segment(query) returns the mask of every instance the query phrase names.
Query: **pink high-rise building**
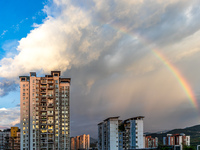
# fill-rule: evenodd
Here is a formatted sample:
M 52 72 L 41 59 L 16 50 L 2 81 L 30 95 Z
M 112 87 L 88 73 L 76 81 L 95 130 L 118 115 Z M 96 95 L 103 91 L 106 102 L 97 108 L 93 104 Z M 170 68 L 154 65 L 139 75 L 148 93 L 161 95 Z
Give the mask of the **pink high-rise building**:
M 60 78 L 61 71 L 52 71 L 50 75 L 45 75 L 45 77 L 37 77 L 35 72 L 31 72 L 29 76 L 20 76 L 20 111 L 21 143 L 21 150 L 56 150 L 60 149 L 65 150 L 69 150 L 70 148 L 70 103 L 70 86 L 71 78 Z

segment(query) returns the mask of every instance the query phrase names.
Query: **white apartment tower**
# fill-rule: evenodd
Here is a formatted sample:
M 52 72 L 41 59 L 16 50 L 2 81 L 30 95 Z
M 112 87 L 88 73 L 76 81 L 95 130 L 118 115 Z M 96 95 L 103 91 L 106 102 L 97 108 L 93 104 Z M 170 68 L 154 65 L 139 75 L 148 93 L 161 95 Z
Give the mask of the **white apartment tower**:
M 121 150 L 128 149 L 126 150 L 133 149 L 142 149 L 146 146 L 144 146 L 143 129 L 143 116 L 139 116 L 131 118 L 130 118 L 123 121 L 118 119 L 120 118 L 118 117 L 111 117 L 98 124 L 98 150 Z
M 139 117 L 130 118 L 124 121 L 124 129 L 125 129 L 124 133 L 126 138 L 123 141 L 126 150 L 127 149 L 139 149 L 144 148 L 143 131 L 143 118 L 145 117 L 141 116 L 137 116 Z
M 60 78 L 61 71 L 52 71 L 50 75 L 45 75 L 45 77 L 37 77 L 35 72 L 31 72 L 29 76 L 20 76 L 20 116 L 21 138 L 21 150 L 70 150 L 70 86 L 71 78 Z
M 119 120 L 117 119 L 120 117 L 111 117 L 106 119 L 105 118 L 104 122 L 99 123 L 98 126 L 98 150 L 118 150 L 118 124 Z

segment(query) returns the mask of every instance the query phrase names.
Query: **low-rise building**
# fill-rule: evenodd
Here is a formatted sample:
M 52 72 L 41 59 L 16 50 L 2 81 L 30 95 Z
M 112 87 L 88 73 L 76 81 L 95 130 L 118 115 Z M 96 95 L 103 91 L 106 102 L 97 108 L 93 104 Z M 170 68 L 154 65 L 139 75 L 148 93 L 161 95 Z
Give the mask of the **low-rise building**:
M 148 148 L 154 148 L 158 147 L 158 138 L 157 137 L 153 138 L 150 136 L 144 136 L 144 140 L 145 146 L 143 147 Z
M 167 137 L 163 137 L 163 145 L 185 145 L 190 146 L 190 136 L 187 136 L 183 133 L 179 134 L 167 134 Z

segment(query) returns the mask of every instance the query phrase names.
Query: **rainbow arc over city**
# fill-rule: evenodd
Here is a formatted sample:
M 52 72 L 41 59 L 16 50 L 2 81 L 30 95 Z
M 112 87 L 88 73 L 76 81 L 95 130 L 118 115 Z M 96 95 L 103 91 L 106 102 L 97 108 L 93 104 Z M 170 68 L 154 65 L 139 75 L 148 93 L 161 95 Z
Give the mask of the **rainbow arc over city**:
M 172 64 L 167 58 L 167 57 L 162 54 L 159 49 L 154 46 L 155 47 L 151 49 L 151 52 L 163 63 L 174 76 L 177 80 L 187 96 L 190 101 L 194 107 L 198 110 L 198 105 L 197 100 L 193 91 L 191 87 L 187 81 L 175 65 Z M 150 42 L 146 39 L 140 35 L 136 33 L 130 32 L 129 29 L 128 29 L 124 27 L 120 27 L 119 25 L 115 24 L 109 24 L 111 23 L 107 24 L 107 25 L 116 30 L 123 33 L 131 36 L 132 37 L 136 37 L 141 43 L 147 45 L 149 45 L 153 42 Z

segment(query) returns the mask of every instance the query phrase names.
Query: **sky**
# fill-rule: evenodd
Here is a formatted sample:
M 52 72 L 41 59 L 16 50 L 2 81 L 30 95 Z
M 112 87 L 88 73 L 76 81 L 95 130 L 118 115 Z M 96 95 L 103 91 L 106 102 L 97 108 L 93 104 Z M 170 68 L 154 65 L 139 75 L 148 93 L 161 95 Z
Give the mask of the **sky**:
M 199 124 L 200 120 L 199 112 L 200 96 L 200 41 L 200 1 L 196 0 L 139 0 L 135 1 L 125 0 L 118 1 L 114 0 L 89 0 L 85 1 L 81 0 L 17 0 L 1 0 L 0 19 L 1 20 L 0 29 L 0 129 L 2 129 L 19 124 L 20 107 L 19 84 L 19 76 L 28 75 L 32 71 L 37 72 L 37 76 L 43 76 L 53 70 L 60 70 L 62 77 L 71 77 L 71 103 L 70 107 L 71 123 L 71 136 L 83 134 L 90 134 L 92 137 L 97 138 L 97 124 L 109 117 L 118 116 L 123 120 L 131 117 L 140 116 L 145 116 L 144 121 L 144 128 L 145 132 L 154 132 L 176 128 L 183 128 Z

